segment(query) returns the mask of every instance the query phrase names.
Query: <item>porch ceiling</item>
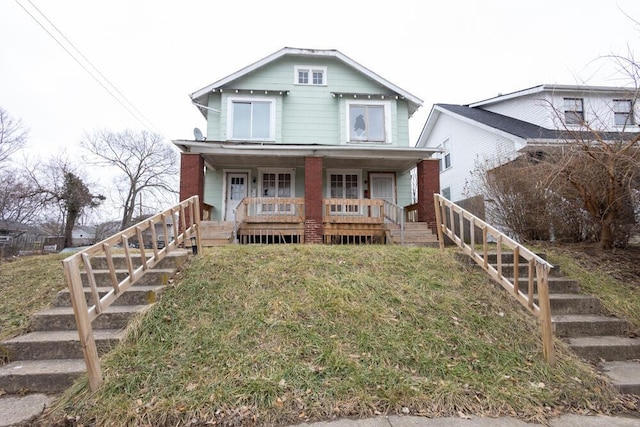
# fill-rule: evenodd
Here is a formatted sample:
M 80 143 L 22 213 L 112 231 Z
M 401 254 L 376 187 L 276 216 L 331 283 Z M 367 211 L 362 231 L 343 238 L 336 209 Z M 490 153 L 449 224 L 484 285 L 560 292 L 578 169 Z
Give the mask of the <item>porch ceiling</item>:
M 371 146 L 348 146 L 296 145 L 224 143 L 218 142 L 205 142 L 186 140 L 177 140 L 173 143 L 184 152 L 197 153 L 202 155 L 211 167 L 238 168 L 261 167 L 303 167 L 305 157 L 322 157 L 324 161 L 324 167 L 335 168 L 356 168 L 406 172 L 416 166 L 419 161 L 429 158 L 439 150 L 427 148 L 408 147 L 404 148 Z

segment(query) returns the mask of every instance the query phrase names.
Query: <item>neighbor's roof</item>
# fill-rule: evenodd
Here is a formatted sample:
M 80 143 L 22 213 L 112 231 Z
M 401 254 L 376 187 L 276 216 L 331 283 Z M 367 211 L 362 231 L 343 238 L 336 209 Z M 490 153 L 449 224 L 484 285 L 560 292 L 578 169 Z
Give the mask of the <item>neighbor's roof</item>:
M 190 94 L 192 101 L 204 101 L 203 97 L 207 95 L 214 90 L 221 87 L 262 67 L 286 55 L 291 55 L 313 57 L 335 58 L 341 61 L 404 98 L 410 105 L 410 115 L 423 104 L 422 100 L 387 80 L 335 49 L 309 49 L 285 47 L 264 58 L 237 71 L 205 87 Z

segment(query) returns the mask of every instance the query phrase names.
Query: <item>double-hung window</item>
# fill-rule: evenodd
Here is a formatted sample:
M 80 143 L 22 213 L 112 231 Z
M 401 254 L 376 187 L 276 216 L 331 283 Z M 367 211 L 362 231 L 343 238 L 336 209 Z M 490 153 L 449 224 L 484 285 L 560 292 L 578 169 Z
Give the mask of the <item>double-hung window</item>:
M 385 103 L 352 102 L 348 102 L 348 114 L 349 142 L 389 143 L 390 120 L 389 104 Z
M 440 155 L 440 172 L 441 172 L 451 167 L 451 158 L 450 143 L 448 138 L 447 140 L 442 143 L 444 144 L 441 144 L 439 148 L 440 148 L 445 151 Z
M 614 118 L 614 124 L 617 126 L 634 125 L 635 123 L 633 111 L 633 104 L 632 100 L 625 99 L 621 100 L 620 99 L 616 100 L 613 100 Z
M 273 140 L 275 131 L 275 100 L 272 98 L 229 98 L 229 120 L 228 129 L 229 139 L 244 140 Z
M 572 125 L 580 125 L 584 124 L 584 104 L 582 98 L 564 98 L 563 110 L 564 112 L 565 124 Z

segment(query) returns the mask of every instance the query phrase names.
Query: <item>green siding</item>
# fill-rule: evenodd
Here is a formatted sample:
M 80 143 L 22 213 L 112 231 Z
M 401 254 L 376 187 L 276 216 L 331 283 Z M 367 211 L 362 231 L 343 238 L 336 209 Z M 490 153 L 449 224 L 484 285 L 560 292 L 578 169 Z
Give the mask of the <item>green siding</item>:
M 207 168 L 204 185 L 204 202 L 214 207 L 211 220 L 218 221 L 222 220 L 223 212 L 222 213 L 223 197 L 224 192 L 223 189 L 223 173 L 219 170 L 212 170 L 211 168 Z

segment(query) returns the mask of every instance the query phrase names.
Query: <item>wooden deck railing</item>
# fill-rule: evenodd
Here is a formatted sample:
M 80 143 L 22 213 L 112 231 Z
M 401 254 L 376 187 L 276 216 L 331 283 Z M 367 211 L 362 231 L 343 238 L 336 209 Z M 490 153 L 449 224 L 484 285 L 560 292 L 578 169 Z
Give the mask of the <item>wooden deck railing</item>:
M 402 207 L 386 200 L 384 200 L 384 216 L 385 220 L 398 225 L 400 227 L 401 239 L 401 244 L 404 245 L 405 227 L 405 208 Z
M 304 222 L 304 209 L 305 205 L 304 198 L 261 197 L 246 197 L 239 204 L 236 211 L 236 222 L 241 223 L 245 222 L 250 223 L 300 223 Z
M 91 323 L 97 317 L 112 304 L 129 288 L 167 255 L 195 236 L 198 253 L 201 249 L 200 226 L 200 210 L 198 196 L 194 196 L 169 209 L 131 227 L 67 258 L 62 261 L 66 279 L 69 289 L 81 345 L 87 369 L 91 389 L 96 390 L 102 382 L 102 375 Z M 91 260 L 94 256 L 105 256 L 111 280 L 112 289 L 100 298 Z M 124 252 L 127 268 L 127 276 L 118 282 L 113 256 L 114 249 L 119 250 L 120 244 Z M 170 217 L 174 240 L 165 243 L 164 248 L 158 248 L 158 237 L 155 226 L 160 223 L 165 237 L 170 235 L 167 222 Z M 129 246 L 129 240 L 137 239 L 140 257 L 140 265 L 136 267 Z M 84 271 L 91 293 L 91 305 L 87 305 L 81 271 Z M 151 246 L 148 257 L 146 246 Z
M 409 205 L 404 208 L 405 216 L 405 222 L 418 222 L 418 203 L 414 203 L 414 204 Z
M 522 245 L 516 242 L 501 232 L 440 195 L 435 193 L 434 198 L 438 237 L 441 249 L 444 249 L 444 234 L 448 237 L 489 274 L 491 278 L 502 286 L 519 302 L 539 319 L 542 331 L 543 352 L 546 362 L 554 363 L 553 331 L 551 318 L 548 282 L 549 273 L 553 266 Z M 513 254 L 513 277 L 508 277 L 503 274 L 503 262 L 502 257 L 504 246 Z M 528 281 L 527 294 L 519 290 L 519 271 L 521 258 L 525 260 L 527 268 L 526 277 Z M 496 268 L 489 263 L 488 259 L 490 239 L 495 241 L 497 261 Z M 538 304 L 534 302 L 534 290 L 537 286 Z M 476 233 L 482 236 L 480 241 L 476 243 Z
M 342 199 L 326 198 L 322 200 L 324 204 L 323 217 L 323 221 L 329 223 L 348 223 L 371 224 L 382 224 L 384 221 L 384 201 L 381 199 Z

